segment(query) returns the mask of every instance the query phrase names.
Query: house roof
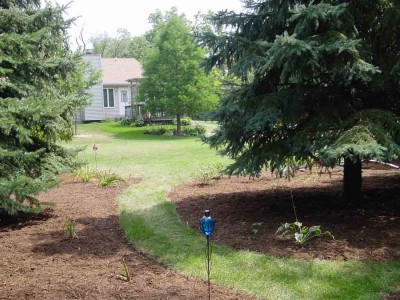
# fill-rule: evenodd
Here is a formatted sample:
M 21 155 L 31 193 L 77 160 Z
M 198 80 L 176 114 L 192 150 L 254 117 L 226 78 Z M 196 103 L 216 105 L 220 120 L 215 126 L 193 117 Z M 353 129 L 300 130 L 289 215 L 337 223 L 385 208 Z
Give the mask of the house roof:
M 102 79 L 103 85 L 127 85 L 129 80 L 135 79 L 142 78 L 142 68 L 140 63 L 136 59 L 132 58 L 101 58 Z

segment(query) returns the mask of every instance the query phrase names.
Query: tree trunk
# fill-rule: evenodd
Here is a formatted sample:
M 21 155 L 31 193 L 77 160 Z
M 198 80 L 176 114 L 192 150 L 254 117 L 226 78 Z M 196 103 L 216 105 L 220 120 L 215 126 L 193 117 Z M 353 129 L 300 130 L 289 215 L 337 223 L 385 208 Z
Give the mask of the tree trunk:
M 361 168 L 361 160 L 358 160 L 355 162 L 349 159 L 345 159 L 344 164 L 343 188 L 343 195 L 347 203 L 354 204 L 359 204 L 361 201 L 362 173 Z
M 179 137 L 182 133 L 181 128 L 181 116 L 179 115 L 175 116 L 177 117 L 177 134 Z

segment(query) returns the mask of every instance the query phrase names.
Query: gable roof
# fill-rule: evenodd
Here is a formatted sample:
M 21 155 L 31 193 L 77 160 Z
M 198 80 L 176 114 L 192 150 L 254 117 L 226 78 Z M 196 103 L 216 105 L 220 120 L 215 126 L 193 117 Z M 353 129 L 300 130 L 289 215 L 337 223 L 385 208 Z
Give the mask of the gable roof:
M 142 68 L 140 62 L 133 58 L 101 58 L 102 79 L 103 85 L 128 85 L 128 80 L 142 78 Z

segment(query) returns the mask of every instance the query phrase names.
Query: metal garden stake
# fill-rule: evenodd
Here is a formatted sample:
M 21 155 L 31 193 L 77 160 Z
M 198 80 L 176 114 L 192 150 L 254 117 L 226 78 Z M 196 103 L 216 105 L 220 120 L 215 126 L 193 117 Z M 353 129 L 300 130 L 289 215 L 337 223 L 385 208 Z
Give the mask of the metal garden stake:
M 203 233 L 206 237 L 207 242 L 206 245 L 206 258 L 207 262 L 206 269 L 207 267 L 208 289 L 209 299 L 211 299 L 210 273 L 211 272 L 210 265 L 211 255 L 210 238 L 215 226 L 215 222 L 214 217 L 210 216 L 210 212 L 209 210 L 205 210 L 204 215 L 199 221 L 200 228 Z

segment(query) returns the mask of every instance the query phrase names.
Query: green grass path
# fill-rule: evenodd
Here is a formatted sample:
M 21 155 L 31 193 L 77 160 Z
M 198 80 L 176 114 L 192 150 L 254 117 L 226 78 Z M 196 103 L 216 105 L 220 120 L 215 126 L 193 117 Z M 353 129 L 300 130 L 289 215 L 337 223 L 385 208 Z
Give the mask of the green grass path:
M 217 162 L 228 162 L 195 138 L 174 138 L 147 136 L 142 134 L 140 129 L 121 126 L 115 123 L 81 125 L 79 131 L 89 135 L 75 138 L 72 144 L 80 146 L 89 146 L 82 156 L 94 164 L 95 160 L 91 146 L 96 143 L 99 147 L 96 158 L 99 168 L 115 171 L 122 174 L 142 178 L 142 182 L 126 189 L 118 198 L 120 213 L 120 223 L 129 241 L 142 250 L 156 257 L 162 262 L 186 274 L 196 276 L 204 279 L 206 275 L 205 270 L 204 253 L 205 241 L 201 234 L 190 229 L 181 223 L 173 204 L 168 201 L 167 195 L 175 185 L 192 180 L 200 167 Z M 387 262 L 383 263 L 352 261 L 298 260 L 270 257 L 247 251 L 235 251 L 226 247 L 214 246 L 212 262 L 212 281 L 221 284 L 243 290 L 262 299 L 381 299 L 383 293 L 400 287 L 400 262 Z M 200 218 L 203 212 L 199 212 Z

